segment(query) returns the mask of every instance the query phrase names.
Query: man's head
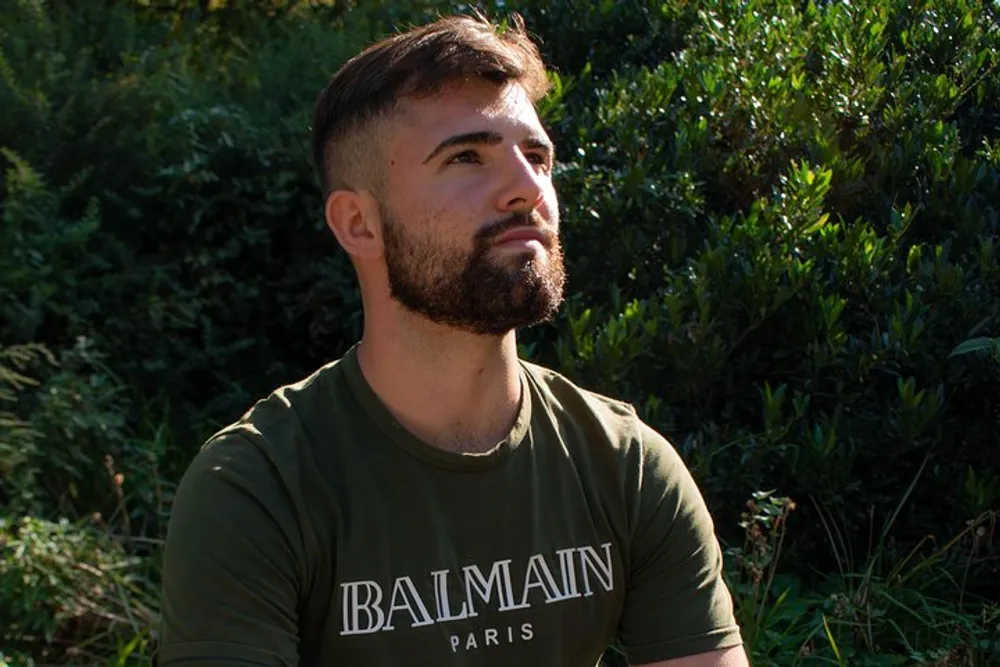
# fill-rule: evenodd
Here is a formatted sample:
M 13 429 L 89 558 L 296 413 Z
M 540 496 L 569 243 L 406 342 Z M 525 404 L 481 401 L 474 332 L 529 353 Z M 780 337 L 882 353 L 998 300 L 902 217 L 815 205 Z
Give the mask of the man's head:
M 548 91 L 548 80 L 539 55 L 519 19 L 502 32 L 481 18 L 453 17 L 383 40 L 346 63 L 316 101 L 312 144 L 325 192 L 327 222 L 355 264 L 367 300 L 384 297 L 435 322 L 479 334 L 497 335 L 550 318 L 561 301 L 565 278 L 558 237 L 558 207 L 551 180 L 553 150 L 533 106 Z

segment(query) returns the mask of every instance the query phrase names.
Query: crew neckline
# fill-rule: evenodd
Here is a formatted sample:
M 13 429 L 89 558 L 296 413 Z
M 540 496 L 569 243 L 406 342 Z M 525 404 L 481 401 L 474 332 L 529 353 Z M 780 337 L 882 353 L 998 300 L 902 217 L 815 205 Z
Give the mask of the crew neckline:
M 516 420 L 507 436 L 489 451 L 482 453 L 461 453 L 444 450 L 420 439 L 398 422 L 372 388 L 364 376 L 357 355 L 359 343 L 355 343 L 344 355 L 341 360 L 350 389 L 369 416 L 398 448 L 425 462 L 438 467 L 456 471 L 481 471 L 493 468 L 507 458 L 529 439 L 532 403 L 530 382 L 528 382 L 523 364 L 517 365 L 521 387 L 521 400 Z

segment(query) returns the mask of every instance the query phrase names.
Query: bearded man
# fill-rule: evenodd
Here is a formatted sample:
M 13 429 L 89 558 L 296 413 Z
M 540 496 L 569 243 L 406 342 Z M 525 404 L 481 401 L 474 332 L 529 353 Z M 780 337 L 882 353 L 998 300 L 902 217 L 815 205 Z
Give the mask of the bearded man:
M 363 338 L 345 355 L 298 383 L 280 388 L 207 442 L 185 474 L 177 492 L 165 550 L 160 666 L 514 666 L 593 667 L 610 644 L 620 643 L 631 663 L 678 667 L 747 667 L 713 524 L 698 488 L 673 447 L 622 402 L 581 389 L 556 373 L 517 358 L 516 331 L 549 320 L 562 302 L 565 277 L 553 170 L 555 151 L 534 106 L 548 90 L 546 70 L 520 19 L 502 31 L 481 17 L 449 17 L 378 42 L 341 67 L 314 107 L 314 150 L 325 194 L 325 220 L 356 269 L 364 311 Z

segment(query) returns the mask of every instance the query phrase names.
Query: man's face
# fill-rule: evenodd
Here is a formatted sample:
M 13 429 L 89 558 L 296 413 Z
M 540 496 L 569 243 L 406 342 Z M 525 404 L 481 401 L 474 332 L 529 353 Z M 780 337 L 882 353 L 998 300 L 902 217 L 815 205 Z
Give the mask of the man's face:
M 435 97 L 405 100 L 392 122 L 386 140 L 386 175 L 380 208 L 383 226 L 384 256 L 391 296 L 404 307 L 435 322 L 480 335 L 502 335 L 514 329 L 550 320 L 562 302 L 565 273 L 558 233 L 558 206 L 551 179 L 553 156 L 551 145 L 526 94 L 517 84 L 501 88 L 483 81 L 448 87 Z

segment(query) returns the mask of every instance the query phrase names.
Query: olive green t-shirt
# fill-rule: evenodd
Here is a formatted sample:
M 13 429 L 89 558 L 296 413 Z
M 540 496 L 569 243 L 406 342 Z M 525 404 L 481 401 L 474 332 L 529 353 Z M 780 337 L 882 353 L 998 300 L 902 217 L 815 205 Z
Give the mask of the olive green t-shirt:
M 522 361 L 521 409 L 509 437 L 488 453 L 477 455 L 450 453 L 420 441 L 395 421 L 363 378 L 354 349 L 301 382 L 281 388 L 208 441 L 184 475 L 176 495 L 166 544 L 163 575 L 163 617 L 159 666 L 497 666 L 593 667 L 609 644 L 619 639 L 633 665 L 737 646 L 741 640 L 721 571 L 721 554 L 710 515 L 691 476 L 670 443 L 638 419 L 631 406 L 581 389 L 556 373 Z

